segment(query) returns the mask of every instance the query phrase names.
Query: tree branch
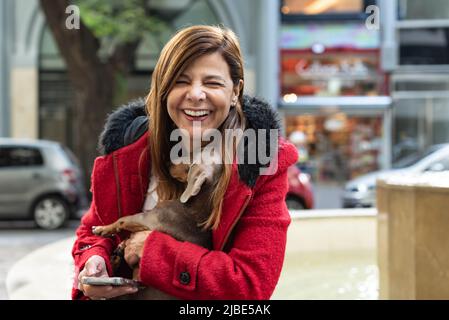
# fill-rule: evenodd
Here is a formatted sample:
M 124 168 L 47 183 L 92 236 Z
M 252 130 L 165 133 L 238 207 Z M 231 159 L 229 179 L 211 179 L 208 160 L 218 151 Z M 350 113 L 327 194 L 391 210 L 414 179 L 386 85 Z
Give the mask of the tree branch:
M 108 65 L 113 68 L 113 70 L 121 72 L 123 74 L 127 74 L 134 69 L 135 62 L 135 57 L 137 49 L 140 43 L 140 39 L 138 40 L 118 45 L 111 56 L 108 60 Z

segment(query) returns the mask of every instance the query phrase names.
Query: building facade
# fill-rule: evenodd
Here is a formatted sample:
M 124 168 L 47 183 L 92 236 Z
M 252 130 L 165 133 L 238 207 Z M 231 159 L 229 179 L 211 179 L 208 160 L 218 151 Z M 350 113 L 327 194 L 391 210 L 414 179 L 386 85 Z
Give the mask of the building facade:
M 394 161 L 414 153 L 425 153 L 429 146 L 449 142 L 449 2 L 441 0 L 422 1 L 412 0 L 402 0 L 395 5 L 386 1 L 391 23 L 386 31 L 386 35 L 395 45 L 393 52 L 395 52 L 391 66 L 386 66 L 391 68 L 390 89 L 393 102 L 393 121 L 392 142 L 393 148 L 392 157 Z
M 320 183 L 342 183 L 363 174 L 381 169 L 388 168 L 390 162 L 391 108 L 387 74 L 382 68 L 382 45 L 380 25 L 373 19 L 372 25 L 367 22 L 371 17 L 364 9 L 378 4 L 374 1 L 358 0 L 334 1 L 305 1 L 283 0 L 281 6 L 282 23 L 280 29 L 280 85 L 279 108 L 284 116 L 285 134 L 298 144 L 305 156 L 299 159 L 301 168 L 311 174 L 314 180 Z
M 1 45 L 0 84 L 1 95 L 0 106 L 0 136 L 42 138 L 60 141 L 70 147 L 73 131 L 70 127 L 70 119 L 72 110 L 71 99 L 73 91 L 65 73 L 65 66 L 46 24 L 37 0 L 0 0 L 0 26 L 2 30 L 0 34 Z M 245 62 L 245 86 L 246 92 L 260 96 L 271 102 L 277 102 L 277 41 L 278 15 L 274 13 L 278 10 L 278 1 L 266 0 L 251 0 L 247 1 L 229 0 L 190 0 L 178 1 L 174 0 L 160 1 L 152 1 L 155 10 L 177 10 L 178 16 L 169 22 L 170 29 L 161 37 L 145 39 L 138 51 L 137 67 L 127 83 L 129 98 L 145 95 L 148 89 L 152 70 L 165 40 L 177 29 L 185 25 L 198 24 L 222 24 L 234 30 L 240 39 Z
M 280 83 L 279 108 L 284 114 L 286 135 L 301 136 L 306 150 L 303 168 L 311 173 L 317 181 L 343 182 L 369 172 L 388 168 L 402 159 L 422 154 L 432 145 L 449 142 L 449 2 L 442 0 L 376 0 L 306 1 L 282 0 L 280 9 L 282 17 L 280 31 Z M 371 18 L 378 13 L 378 24 Z
M 179 15 L 169 23 L 171 27 L 164 36 L 157 38 L 150 35 L 142 43 L 137 55 L 137 67 L 128 80 L 127 87 L 129 98 L 145 95 L 148 90 L 151 72 L 165 39 L 179 27 L 195 23 L 223 24 L 233 29 L 240 38 L 245 62 L 245 91 L 266 99 L 280 111 L 284 124 L 283 129 L 286 136 L 299 138 L 298 146 L 302 151 L 303 169 L 311 174 L 316 181 L 342 182 L 371 171 L 388 168 L 396 161 L 411 154 L 423 152 L 431 145 L 449 141 L 449 2 L 445 0 L 347 0 L 331 1 L 309 0 L 169 0 L 163 1 L 153 0 L 157 10 L 178 10 Z M 37 0 L 0 0 L 0 114 L 0 136 L 43 138 L 60 141 L 70 147 L 74 132 L 70 126 L 72 114 L 71 98 L 73 91 L 65 73 L 65 67 L 46 24 Z M 370 18 L 375 11 L 365 9 L 372 6 L 378 9 L 378 24 Z M 366 22 L 375 23 L 372 28 Z

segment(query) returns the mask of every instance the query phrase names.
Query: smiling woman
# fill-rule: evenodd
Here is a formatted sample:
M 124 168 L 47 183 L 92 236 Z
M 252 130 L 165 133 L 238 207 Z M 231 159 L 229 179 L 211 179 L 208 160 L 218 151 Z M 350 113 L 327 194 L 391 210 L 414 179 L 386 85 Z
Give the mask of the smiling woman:
M 162 51 L 152 77 L 152 87 L 146 101 L 146 109 L 149 116 L 149 131 L 154 133 L 154 138 L 149 141 L 151 159 L 152 163 L 152 173 L 158 181 L 157 194 L 161 201 L 180 197 L 185 186 L 170 175 L 170 167 L 173 160 L 169 158 L 175 142 L 169 141 L 170 133 L 177 129 L 185 129 L 189 134 L 193 151 L 194 125 L 199 120 L 202 128 L 194 134 L 202 134 L 207 129 L 217 129 L 221 131 L 224 138 L 224 129 L 242 130 L 246 129 L 246 121 L 242 109 L 244 78 L 242 54 L 237 37 L 231 30 L 208 26 L 195 26 L 180 30 L 166 45 Z M 211 195 L 214 209 L 207 222 L 206 227 L 217 227 L 225 193 L 231 177 L 233 153 L 228 151 L 222 154 L 222 158 L 227 165 L 223 165 L 223 173 L 217 182 L 215 190 Z M 222 151 L 227 150 L 222 140 Z
M 129 269 L 120 268 L 113 273 L 110 256 L 117 247 L 124 249 L 124 259 L 134 270 L 134 277 L 146 286 L 152 287 L 174 297 L 184 299 L 268 299 L 272 294 L 280 275 L 284 258 L 287 230 L 290 220 L 285 201 L 287 190 L 287 168 L 297 161 L 296 147 L 282 139 L 270 139 L 273 130 L 279 137 L 279 126 L 276 114 L 267 103 L 243 94 L 244 77 L 242 55 L 237 37 L 231 30 L 219 27 L 199 25 L 182 29 L 171 38 L 162 51 L 152 77 L 152 86 L 145 102 L 137 101 L 117 111 L 109 117 L 100 140 L 101 148 L 107 154 L 96 159 L 92 179 L 93 202 L 89 211 L 83 219 L 72 251 L 79 280 L 84 276 L 115 276 L 130 277 Z M 181 206 L 180 196 L 189 186 L 193 162 L 182 170 L 172 170 L 175 164 L 169 158 L 176 142 L 169 139 L 174 130 L 184 129 L 192 138 L 196 124 L 201 124 L 200 134 L 209 129 L 220 131 L 221 157 L 229 156 L 231 161 L 225 160 L 219 175 L 213 177 L 202 207 L 208 217 L 196 230 L 210 235 L 210 242 L 206 247 L 183 235 L 175 235 L 164 229 L 164 214 L 155 224 L 162 226 L 153 230 L 132 233 L 128 240 L 122 232 L 112 238 L 104 238 L 92 234 L 92 226 L 108 225 L 124 216 L 160 209 L 165 202 Z M 85 286 L 78 280 L 73 289 L 73 298 L 110 298 L 133 293 L 132 287 Z M 248 132 L 271 132 L 267 135 L 253 134 L 255 140 L 225 144 L 226 130 Z M 250 151 L 257 156 L 253 162 L 243 161 L 237 163 L 236 152 L 241 145 L 246 155 Z M 271 152 L 267 162 L 258 155 L 273 147 L 276 151 L 276 160 Z M 189 217 L 189 205 L 198 198 L 195 193 L 177 223 L 182 224 L 181 218 Z M 172 173 L 187 173 L 188 183 Z M 276 168 L 267 175 L 261 174 L 261 168 Z M 197 191 L 201 186 L 199 178 L 193 182 Z M 170 223 L 176 223 L 176 216 L 171 212 Z M 129 138 L 131 131 L 136 133 L 133 138 Z M 264 146 L 259 153 L 258 145 Z

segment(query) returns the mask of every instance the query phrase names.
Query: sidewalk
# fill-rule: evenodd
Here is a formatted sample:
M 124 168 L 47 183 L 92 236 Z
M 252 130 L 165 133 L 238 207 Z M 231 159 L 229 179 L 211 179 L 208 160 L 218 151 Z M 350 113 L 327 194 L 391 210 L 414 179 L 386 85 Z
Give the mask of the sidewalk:
M 285 264 L 281 278 L 271 299 L 377 299 L 378 281 L 376 258 L 376 222 L 375 209 L 339 209 L 329 210 L 292 211 L 292 223 L 289 229 Z M 73 264 L 71 253 L 74 237 L 70 237 L 38 249 L 20 260 L 9 270 L 6 281 L 9 299 L 18 300 L 59 300 L 70 299 L 71 289 L 73 281 Z
M 67 300 L 71 298 L 71 290 L 73 279 L 73 263 L 71 255 L 71 248 L 74 242 L 74 237 L 70 237 L 44 246 L 40 248 L 18 261 L 9 271 L 6 279 L 6 283 L 9 299 L 14 300 Z

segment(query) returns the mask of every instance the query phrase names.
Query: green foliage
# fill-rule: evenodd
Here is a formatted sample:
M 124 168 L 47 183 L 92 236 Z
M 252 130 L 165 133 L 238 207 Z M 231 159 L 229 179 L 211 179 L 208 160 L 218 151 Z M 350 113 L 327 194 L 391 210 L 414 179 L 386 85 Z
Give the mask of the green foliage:
M 79 5 L 82 22 L 89 28 L 98 39 L 103 40 L 107 39 L 107 41 L 115 45 L 128 42 L 139 41 L 145 33 L 149 32 L 156 33 L 161 32 L 165 26 L 164 22 L 150 13 L 146 7 L 148 0 L 75 0 L 74 4 Z

